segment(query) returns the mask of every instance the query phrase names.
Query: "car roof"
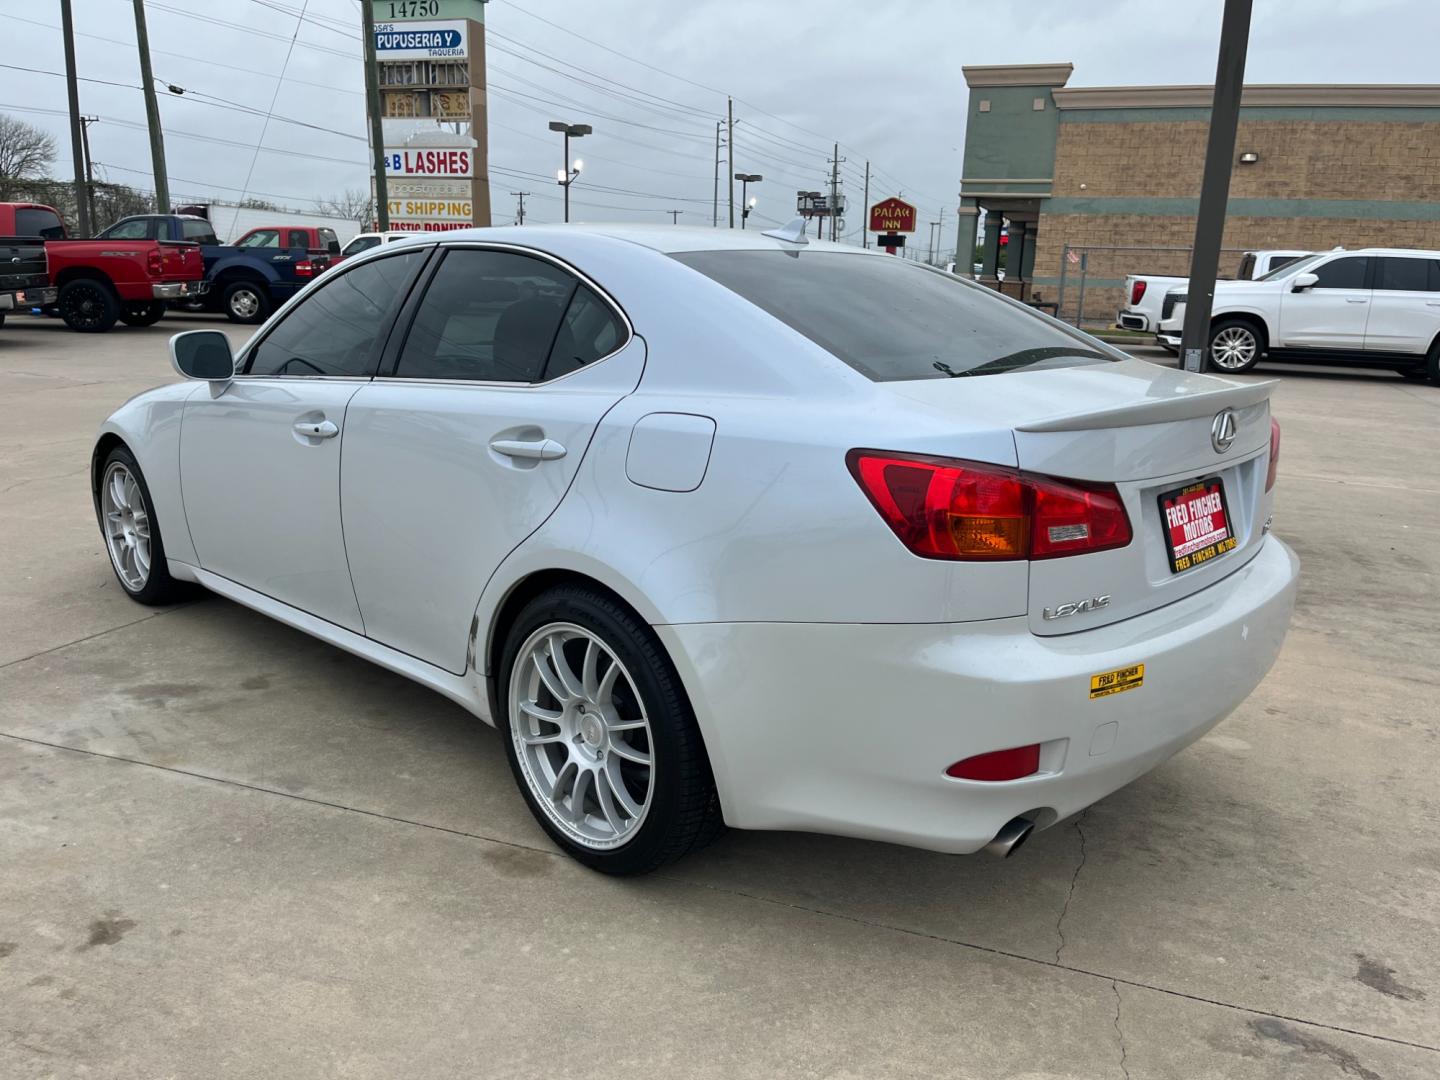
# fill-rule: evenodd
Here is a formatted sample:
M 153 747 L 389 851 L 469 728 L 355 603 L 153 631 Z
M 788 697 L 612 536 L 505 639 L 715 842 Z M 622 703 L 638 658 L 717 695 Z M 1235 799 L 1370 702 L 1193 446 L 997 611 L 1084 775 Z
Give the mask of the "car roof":
M 638 245 L 663 253 L 718 250 L 765 250 L 795 252 L 799 245 L 764 235 L 761 229 L 733 229 L 702 226 L 660 225 L 620 223 L 608 224 L 589 224 L 505 226 L 456 230 L 433 234 L 442 243 L 484 240 L 520 243 L 531 241 L 542 245 L 545 239 L 581 233 L 601 236 Z M 858 254 L 878 254 L 877 248 L 865 250 L 850 244 L 834 243 L 810 238 L 801 250 L 829 250 Z
M 1409 256 L 1431 258 L 1440 258 L 1440 251 L 1420 249 L 1370 247 L 1361 249 L 1345 251 L 1327 252 L 1327 254 L 1374 255 Z

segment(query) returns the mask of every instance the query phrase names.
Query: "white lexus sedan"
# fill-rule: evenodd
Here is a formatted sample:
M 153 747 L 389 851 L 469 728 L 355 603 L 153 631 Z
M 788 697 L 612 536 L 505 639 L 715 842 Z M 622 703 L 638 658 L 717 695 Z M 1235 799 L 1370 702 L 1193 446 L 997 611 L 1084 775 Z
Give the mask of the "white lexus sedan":
M 1033 830 L 1055 824 L 1160 764 L 1234 710 L 1272 666 L 1291 616 L 1299 563 L 1269 529 L 1278 447 L 1268 384 L 1153 367 L 974 283 L 879 253 L 806 240 L 796 225 L 768 234 L 673 227 L 528 227 L 468 230 L 384 246 L 342 263 L 275 314 L 236 355 L 217 330 L 178 334 L 170 348 L 182 381 L 134 397 L 105 422 L 92 456 L 96 510 L 117 578 L 139 603 L 164 603 L 195 583 L 435 689 L 498 728 L 521 794 L 554 843 L 585 864 L 611 874 L 645 873 L 705 843 L 723 827 L 811 830 L 956 852 L 1012 852 Z

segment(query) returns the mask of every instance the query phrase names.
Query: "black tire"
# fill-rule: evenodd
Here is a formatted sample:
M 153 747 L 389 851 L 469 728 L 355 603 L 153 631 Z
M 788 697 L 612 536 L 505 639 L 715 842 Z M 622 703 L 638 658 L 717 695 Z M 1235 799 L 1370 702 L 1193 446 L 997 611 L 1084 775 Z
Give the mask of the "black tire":
M 652 630 L 622 603 L 596 588 L 579 583 L 552 588 L 526 603 L 508 630 L 497 673 L 500 732 L 515 781 L 536 820 L 560 848 L 585 866 L 611 875 L 635 875 L 651 872 L 711 842 L 725 829 L 714 780 L 699 728 L 676 670 Z M 649 719 L 648 745 L 653 775 L 649 808 L 631 836 L 619 846 L 605 850 L 584 846 L 567 836 L 552 821 L 532 791 L 518 755 L 510 706 L 510 688 L 522 646 L 538 631 L 553 623 L 572 624 L 599 638 L 624 667 Z
M 122 305 L 108 283 L 94 278 L 80 278 L 67 283 L 59 289 L 57 304 L 58 312 L 69 328 L 81 333 L 97 333 L 109 331 L 120 317 Z
M 1440 387 L 1440 337 L 1431 346 L 1427 356 L 1425 366 L 1425 376 L 1430 385 Z
M 117 580 L 126 594 L 141 604 L 156 606 L 173 603 L 186 598 L 193 591 L 187 583 L 176 581 L 168 571 L 160 526 L 146 482 L 138 464 L 129 450 L 122 445 L 112 449 L 102 463 L 94 481 L 94 502 L 103 542 Z M 102 489 L 110 476 L 112 465 L 122 466 L 135 479 L 148 520 L 150 564 L 148 575 L 142 587 L 136 588 L 126 581 L 111 551 Z
M 1229 374 L 1243 373 L 1252 370 L 1262 357 L 1266 347 L 1264 335 L 1253 323 L 1244 319 L 1222 318 L 1212 322 L 1206 355 L 1207 369 Z M 1235 365 L 1216 361 L 1216 346 L 1223 348 L 1223 343 L 1238 339 L 1250 342 L 1250 354 L 1248 359 Z
M 270 303 L 267 289 L 263 283 L 250 280 L 234 281 L 223 289 L 222 309 L 231 321 L 243 324 L 257 324 L 264 321 L 270 310 Z
M 5 325 L 6 313 L 0 312 L 0 327 L 3 327 Z
M 124 304 L 118 318 L 128 326 L 135 327 L 146 327 L 159 322 L 164 316 L 166 312 L 166 305 L 164 301 L 153 301 L 148 303 L 140 302 L 133 302 Z

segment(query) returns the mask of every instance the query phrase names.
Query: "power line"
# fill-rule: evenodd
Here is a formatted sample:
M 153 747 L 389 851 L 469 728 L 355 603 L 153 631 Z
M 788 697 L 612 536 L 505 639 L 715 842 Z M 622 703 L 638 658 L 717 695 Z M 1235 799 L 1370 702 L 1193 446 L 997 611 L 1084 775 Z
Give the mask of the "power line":
M 266 112 L 260 134 L 257 140 L 242 190 L 242 202 L 244 197 L 244 190 L 249 186 L 275 106 L 284 83 L 284 77 L 290 62 L 309 0 L 303 0 L 302 10 L 283 63 L 269 107 Z

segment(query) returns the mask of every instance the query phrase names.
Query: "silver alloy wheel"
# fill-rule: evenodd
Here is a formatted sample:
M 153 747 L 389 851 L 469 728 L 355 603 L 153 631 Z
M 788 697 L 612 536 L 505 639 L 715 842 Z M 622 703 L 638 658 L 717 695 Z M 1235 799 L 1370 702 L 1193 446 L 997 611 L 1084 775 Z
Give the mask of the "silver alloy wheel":
M 1228 326 L 1215 335 L 1211 343 L 1211 360 L 1218 367 L 1228 370 L 1233 370 L 1245 367 L 1251 363 L 1255 357 L 1258 347 L 1258 342 L 1254 332 L 1242 326 Z
M 233 292 L 230 297 L 229 302 L 230 311 L 237 317 L 243 319 L 253 318 L 258 312 L 260 307 L 259 294 L 251 287 L 247 286 Z
M 613 651 L 595 634 L 575 624 L 555 622 L 536 629 L 519 649 L 509 684 L 511 739 L 529 790 L 552 823 L 574 843 L 596 850 L 612 850 L 627 842 L 644 821 L 652 801 L 655 777 L 649 719 L 632 677 Z
M 107 546 L 115 571 L 130 592 L 140 592 L 148 582 L 151 569 L 151 536 L 150 523 L 138 482 L 126 465 L 117 461 L 108 466 L 101 487 L 101 504 L 104 517 Z

